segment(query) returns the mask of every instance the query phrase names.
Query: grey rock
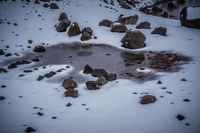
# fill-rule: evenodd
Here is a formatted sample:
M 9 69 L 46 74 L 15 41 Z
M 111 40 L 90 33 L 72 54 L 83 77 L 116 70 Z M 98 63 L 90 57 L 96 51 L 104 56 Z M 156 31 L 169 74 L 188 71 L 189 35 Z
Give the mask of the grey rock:
M 56 30 L 59 32 L 65 32 L 70 25 L 71 23 L 71 21 L 66 19 L 62 19 L 64 20 L 60 20 L 62 21 L 60 22 L 56 25 Z
M 1 50 L 0 48 L 0 55 L 4 55 L 5 53 L 2 48 Z
M 104 19 L 103 21 L 99 22 L 99 26 L 103 26 L 110 27 L 110 26 L 112 22 L 113 21 L 107 20 L 109 19 Z
M 39 75 L 37 79 L 37 81 L 41 81 L 44 77 L 45 76 Z
M 71 78 L 67 78 L 69 79 L 65 79 L 63 82 L 63 84 L 62 84 L 65 89 L 74 88 L 78 87 L 77 86 L 77 83 Z
M 93 30 L 89 27 L 85 27 L 82 31 L 82 33 L 86 32 L 90 34 L 92 37 L 93 33 Z
M 113 81 L 117 79 L 117 74 L 115 73 L 109 73 L 111 74 L 107 74 L 106 77 L 107 81 Z
M 158 27 L 154 29 L 151 33 L 152 34 L 157 34 L 165 36 L 167 31 L 167 28 L 163 27 Z
M 94 77 L 98 77 L 103 76 L 105 77 L 108 73 L 103 69 L 94 69 L 92 73 L 93 78 Z
M 121 41 L 123 45 L 125 48 L 134 49 L 142 48 L 144 47 L 144 43 L 146 39 L 145 35 L 141 32 L 137 30 L 133 31 L 127 31 L 125 35 L 122 39 Z
M 100 85 L 101 84 L 97 81 L 88 81 L 87 80 L 86 85 L 89 90 L 95 90 L 99 89 Z
M 108 82 L 105 77 L 101 76 L 100 76 L 97 81 L 102 85 L 104 85 L 108 83 Z
M 149 22 L 145 21 L 146 22 L 142 22 L 136 26 L 136 29 L 150 29 L 150 25 L 151 25 Z

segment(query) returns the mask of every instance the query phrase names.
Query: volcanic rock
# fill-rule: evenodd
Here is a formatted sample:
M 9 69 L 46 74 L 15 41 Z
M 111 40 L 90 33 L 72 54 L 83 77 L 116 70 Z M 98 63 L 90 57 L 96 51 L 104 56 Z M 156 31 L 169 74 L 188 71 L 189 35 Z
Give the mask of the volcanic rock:
M 87 80 L 86 85 L 89 90 L 95 90 L 99 89 L 99 88 L 101 84 L 97 81 L 88 81 Z
M 122 39 L 121 41 L 123 45 L 122 46 L 126 47 L 124 48 L 135 49 L 142 48 L 144 47 L 144 43 L 146 39 L 145 35 L 141 32 L 137 30 L 133 31 L 127 31 L 125 35 Z
M 81 33 L 80 28 L 78 24 L 79 23 L 73 22 L 75 23 L 72 23 L 69 29 L 68 33 L 69 37 L 75 36 L 80 34 Z
M 62 19 L 61 22 L 59 22 L 56 26 L 56 30 L 59 32 L 65 32 L 70 25 L 71 23 L 71 21 L 67 19 Z
M 136 26 L 136 29 L 150 29 L 150 25 L 151 25 L 149 22 L 145 21 L 146 22 L 142 22 Z
M 71 78 L 67 78 L 69 79 L 65 79 L 63 82 L 63 84 L 62 84 L 65 89 L 74 88 L 78 87 L 77 86 L 77 83 Z
M 167 28 L 163 27 L 158 27 L 154 29 L 151 33 L 152 34 L 157 34 L 165 36 L 167 31 Z
M 71 88 L 66 91 L 64 93 L 66 97 L 70 97 L 77 98 L 78 96 L 78 90 L 75 90 Z
M 103 76 L 105 77 L 108 73 L 103 69 L 94 69 L 92 73 L 93 78 L 94 77 L 98 77 Z
M 103 21 L 99 22 L 99 26 L 103 26 L 110 27 L 110 26 L 112 22 L 112 21 L 105 19 Z
M 144 104 L 154 103 L 156 101 L 156 97 L 151 95 L 145 95 L 141 98 L 141 102 L 139 103 Z
M 45 52 L 46 51 L 45 47 L 41 46 L 36 46 L 33 51 L 36 52 Z

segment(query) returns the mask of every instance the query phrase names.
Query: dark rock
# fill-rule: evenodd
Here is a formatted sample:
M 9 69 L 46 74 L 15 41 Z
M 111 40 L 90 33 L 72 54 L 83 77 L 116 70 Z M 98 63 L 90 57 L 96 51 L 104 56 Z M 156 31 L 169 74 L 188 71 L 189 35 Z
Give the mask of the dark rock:
M 167 31 L 167 28 L 163 27 L 158 27 L 154 29 L 151 33 L 152 34 L 157 34 L 165 36 Z
M 69 107 L 73 104 L 69 103 L 65 106 Z
M 24 70 L 24 73 L 30 73 L 34 71 L 31 70 Z
M 162 12 L 162 9 L 156 6 L 155 5 L 152 9 L 152 10 L 156 15 L 158 12 Z
M 67 19 L 62 19 L 61 22 L 59 22 L 56 26 L 56 30 L 59 32 L 65 32 L 70 25 L 71 23 L 71 21 Z
M 39 4 L 41 3 L 37 0 L 35 0 L 35 4 Z
M 127 31 L 127 28 L 124 24 L 120 23 L 112 23 L 110 27 L 110 31 L 112 32 L 116 32 L 123 33 Z
M 81 37 L 81 41 L 89 40 L 93 38 L 91 36 L 88 32 L 84 32 Z
M 167 6 L 168 9 L 176 9 L 178 7 L 172 3 L 174 2 L 169 2 Z
M 89 27 L 85 27 L 82 31 L 82 33 L 86 32 L 90 34 L 92 37 L 93 33 L 93 30 Z
M 36 46 L 33 51 L 36 52 L 45 52 L 46 51 L 45 47 L 41 46 Z
M 99 22 L 99 26 L 103 26 L 110 27 L 110 26 L 112 22 L 112 21 L 105 19 L 103 21 Z
M 151 25 L 149 22 L 145 21 L 146 22 L 142 22 L 136 26 L 136 29 L 150 29 L 150 25 Z
M 182 101 L 189 102 L 191 101 L 189 99 L 185 99 Z
M 108 74 L 105 76 L 108 82 L 109 81 L 113 81 L 117 79 L 117 74 L 115 73 L 111 73 L 109 74 Z
M 144 47 L 144 43 L 146 39 L 145 35 L 141 32 L 137 30 L 133 31 L 127 31 L 125 35 L 122 39 L 121 41 L 123 45 L 122 46 L 126 47 L 124 48 L 135 49 L 142 48 Z
M 31 44 L 34 42 L 32 40 L 28 40 L 28 43 Z
M 99 85 L 104 85 L 108 83 L 108 82 L 105 77 L 101 76 L 100 76 L 97 81 L 101 84 Z
M 86 74 L 90 74 L 94 71 L 93 70 L 89 65 L 85 65 L 83 73 Z
M 5 56 L 7 57 L 12 56 L 12 53 L 7 53 Z
M 44 76 L 44 77 L 49 78 L 53 76 L 55 74 L 51 73 L 46 73 Z
M 31 62 L 30 61 L 22 60 L 20 61 L 16 61 L 16 65 L 17 65 L 30 64 Z
M 190 19 L 188 19 L 187 12 L 188 12 L 188 8 L 200 8 L 199 6 L 197 7 L 184 7 L 180 13 L 180 17 L 181 25 L 184 26 L 188 27 L 189 28 L 195 28 L 200 29 L 200 18 Z
M 46 3 L 44 3 L 43 7 L 48 8 L 50 5 Z
M 182 78 L 181 81 L 188 81 L 184 78 Z
M 4 96 L 0 96 L 0 100 L 5 100 L 6 98 Z
M 9 69 L 17 68 L 17 64 L 15 63 L 13 63 L 9 65 L 8 68 Z
M 103 76 L 105 77 L 108 73 L 103 69 L 94 69 L 92 73 L 93 78 L 94 77 L 98 77 Z
M 51 3 L 50 5 L 50 9 L 59 9 L 59 8 L 56 3 Z
M 67 78 L 69 79 L 65 79 L 63 82 L 63 84 L 62 84 L 65 89 L 74 88 L 78 87 L 77 86 L 77 83 L 71 78 Z
M 183 4 L 185 3 L 185 0 L 177 0 L 178 3 Z
M 121 14 L 119 18 L 118 17 L 118 22 L 125 24 L 136 24 L 138 20 L 139 16 L 138 18 L 138 15 L 130 16 L 126 17 L 122 17 Z
M 156 101 L 156 97 L 151 95 L 145 95 L 141 98 L 141 102 L 139 103 L 144 104 L 154 103 Z
M 36 130 L 31 127 L 26 127 L 28 128 L 24 131 L 27 132 L 35 132 Z
M 168 18 L 168 13 L 167 12 L 163 12 L 161 15 L 162 17 L 167 18 Z
M 97 36 L 92 37 L 95 39 L 97 39 Z
M 41 0 L 39 1 L 46 2 L 50 2 L 50 0 Z
M 38 62 L 39 60 L 39 58 L 37 57 L 34 58 L 30 61 Z
M 8 71 L 6 69 L 2 68 L 0 68 L 0 74 L 2 72 L 7 73 Z
M 41 81 L 44 77 L 45 76 L 39 75 L 37 79 L 37 81 Z
M 186 118 L 182 115 L 180 114 L 175 117 L 180 121 L 184 120 Z
M 80 34 L 81 33 L 80 28 L 78 24 L 79 23 L 73 22 L 75 23 L 72 23 L 69 29 L 68 33 L 69 37 L 75 36 Z
M 64 19 L 69 20 L 67 14 L 65 13 L 61 13 L 58 20 L 61 21 Z
M 70 88 L 70 90 L 69 88 L 66 92 L 65 90 L 65 93 L 64 93 L 66 97 L 70 97 L 77 98 L 78 96 L 78 90 L 75 90 Z
M 125 2 L 121 0 L 118 0 L 119 4 L 121 7 L 122 8 L 126 9 L 130 9 L 131 10 L 132 9 L 130 5 L 129 5 Z
M 1 50 L 0 48 L 0 55 L 4 55 L 5 53 L 2 48 Z
M 41 112 L 36 113 L 40 116 L 43 116 L 45 114 Z
M 101 84 L 97 81 L 88 81 L 87 80 L 86 85 L 89 90 L 95 90 L 99 89 L 100 85 Z
M 160 80 L 156 83 L 158 84 L 162 84 L 162 82 Z

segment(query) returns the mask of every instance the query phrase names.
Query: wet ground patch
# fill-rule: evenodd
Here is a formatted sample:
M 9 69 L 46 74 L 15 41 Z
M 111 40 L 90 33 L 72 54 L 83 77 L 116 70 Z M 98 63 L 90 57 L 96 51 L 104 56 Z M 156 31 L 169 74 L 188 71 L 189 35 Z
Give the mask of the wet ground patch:
M 116 73 L 118 79 L 129 79 L 133 81 L 137 81 L 144 82 L 158 78 L 157 72 L 176 72 L 180 70 L 182 65 L 188 63 L 191 59 L 189 57 L 175 53 L 167 51 L 132 51 L 124 49 L 119 49 L 115 47 L 109 45 L 103 44 L 86 44 L 78 42 L 72 43 L 62 43 L 48 47 L 46 47 L 46 51 L 41 53 L 35 52 L 24 53 L 24 57 L 19 57 L 15 59 L 11 60 L 8 59 L 7 61 L 2 63 L 2 65 L 7 66 L 15 62 L 22 60 L 27 60 L 31 61 L 33 59 L 37 57 L 40 61 L 29 64 L 26 68 L 25 66 L 25 70 L 30 69 L 34 69 L 38 67 L 43 67 L 53 65 L 69 65 L 74 67 L 74 70 L 69 74 L 65 76 L 60 76 L 55 82 L 61 82 L 67 77 L 73 77 L 78 82 L 84 82 L 87 80 L 78 73 L 83 70 L 85 65 L 89 65 L 93 68 L 101 68 L 105 69 L 108 73 Z M 51 81 L 54 81 L 52 76 Z

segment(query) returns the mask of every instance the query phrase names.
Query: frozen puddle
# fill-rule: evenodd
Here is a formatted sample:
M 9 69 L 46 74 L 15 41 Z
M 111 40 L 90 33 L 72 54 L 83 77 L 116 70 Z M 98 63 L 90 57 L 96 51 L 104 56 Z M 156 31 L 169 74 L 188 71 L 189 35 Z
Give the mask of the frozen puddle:
M 86 64 L 90 65 L 93 69 L 96 68 L 101 68 L 105 69 L 109 73 L 117 73 L 117 79 L 129 79 L 135 81 L 143 82 L 154 79 L 158 78 L 157 72 L 176 72 L 181 69 L 181 65 L 185 64 L 191 59 L 185 56 L 170 52 L 163 51 L 161 52 L 147 51 L 143 51 L 125 50 L 116 48 L 109 45 L 101 44 L 85 44 L 77 42 L 72 43 L 63 43 L 49 47 L 46 47 L 46 52 L 36 53 L 38 52 L 25 53 L 24 57 L 20 57 L 14 60 L 8 60 L 3 64 L 6 66 L 10 65 L 10 64 L 20 60 L 31 60 L 36 57 L 39 57 L 39 62 L 35 62 L 30 64 L 25 67 L 23 71 L 29 69 L 33 70 L 34 68 L 55 65 L 69 65 L 74 67 L 73 71 L 69 74 L 58 76 L 56 76 L 60 78 L 54 80 L 54 77 L 50 77 L 51 81 L 57 82 L 61 82 L 67 77 L 74 77 L 78 83 L 88 80 L 83 76 L 81 74 Z

